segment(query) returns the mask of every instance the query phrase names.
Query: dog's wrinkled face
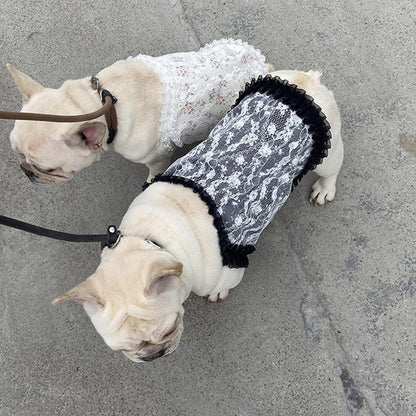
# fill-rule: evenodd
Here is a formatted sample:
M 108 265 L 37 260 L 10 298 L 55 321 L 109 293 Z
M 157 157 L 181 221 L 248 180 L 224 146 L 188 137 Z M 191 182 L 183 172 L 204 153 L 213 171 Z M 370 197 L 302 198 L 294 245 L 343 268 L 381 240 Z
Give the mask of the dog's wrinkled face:
M 11 146 L 18 156 L 21 168 L 31 181 L 39 183 L 57 183 L 71 179 L 74 174 L 100 158 L 101 154 L 101 144 L 106 132 L 106 125 L 102 122 L 97 121 L 78 123 L 59 123 L 28 121 L 17 121 L 10 135 Z M 98 95 L 88 88 L 88 79 L 75 81 L 67 81 L 58 89 L 45 88 L 10 65 L 8 65 L 8 69 L 14 79 L 23 99 L 23 112 L 30 112 L 46 114 L 72 115 L 96 110 L 99 103 Z
M 151 361 L 157 358 L 168 355 L 176 350 L 183 330 L 182 318 L 184 311 L 182 305 L 189 293 L 180 276 L 182 272 L 182 264 L 176 261 L 174 257 L 166 251 L 156 248 L 142 239 L 135 237 L 123 237 L 118 245 L 112 249 L 104 249 L 101 263 L 96 272 L 88 279 L 65 294 L 55 299 L 53 305 L 64 299 L 73 299 L 83 304 L 85 310 L 97 331 L 112 350 L 122 352 L 131 360 L 135 362 Z

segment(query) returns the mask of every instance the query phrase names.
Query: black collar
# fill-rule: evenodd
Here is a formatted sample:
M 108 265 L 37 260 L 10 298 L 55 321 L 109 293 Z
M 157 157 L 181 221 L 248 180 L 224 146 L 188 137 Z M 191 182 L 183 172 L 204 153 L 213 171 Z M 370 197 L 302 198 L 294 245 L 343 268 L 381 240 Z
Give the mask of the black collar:
M 114 105 L 118 100 L 107 90 L 101 88 L 99 83 L 99 79 L 95 77 L 91 77 L 91 84 L 92 88 L 98 92 L 103 105 L 106 97 L 109 96 L 111 99 L 113 104 L 110 109 L 105 115 L 108 131 L 109 129 L 109 136 L 107 140 L 107 144 L 111 144 L 114 140 L 117 133 L 117 117 L 116 110 Z

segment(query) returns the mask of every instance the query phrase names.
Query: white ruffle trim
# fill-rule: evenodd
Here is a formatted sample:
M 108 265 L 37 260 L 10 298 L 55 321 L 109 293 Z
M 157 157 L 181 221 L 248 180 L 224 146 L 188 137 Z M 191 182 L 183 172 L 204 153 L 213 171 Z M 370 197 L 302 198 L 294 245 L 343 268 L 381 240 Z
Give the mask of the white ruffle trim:
M 227 39 L 224 38 L 219 40 L 215 40 L 212 42 L 201 47 L 199 51 L 202 51 L 207 48 L 211 48 L 217 46 L 232 45 L 236 45 L 244 47 L 250 50 L 253 55 L 259 63 L 265 65 L 268 71 L 265 57 L 260 50 L 240 39 L 236 39 L 236 40 L 231 38 Z
M 153 57 L 145 55 L 137 55 L 139 56 L 126 58 L 129 60 L 135 60 L 142 62 L 151 68 L 157 75 L 162 85 L 163 99 L 160 121 L 160 125 L 161 141 L 166 149 L 170 151 L 174 151 L 174 144 L 180 142 L 180 138 L 175 132 L 175 122 L 177 118 L 178 106 L 172 105 L 174 103 L 177 96 L 177 84 L 173 80 L 175 79 L 175 75 L 169 67 L 160 63 Z

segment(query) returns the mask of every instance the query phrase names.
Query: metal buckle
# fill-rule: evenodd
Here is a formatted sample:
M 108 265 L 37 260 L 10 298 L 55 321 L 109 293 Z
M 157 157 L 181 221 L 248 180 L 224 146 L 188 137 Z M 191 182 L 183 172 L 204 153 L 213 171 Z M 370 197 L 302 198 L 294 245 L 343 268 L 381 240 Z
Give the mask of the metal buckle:
M 99 79 L 96 77 L 92 77 L 91 80 L 92 87 L 98 91 L 100 90 Z M 96 88 L 93 87 L 97 86 L 96 87 Z
M 105 245 L 106 246 L 111 249 L 115 247 L 119 242 L 121 238 L 121 234 L 119 230 L 117 230 L 116 226 L 112 225 L 110 225 L 107 230 L 107 241 Z

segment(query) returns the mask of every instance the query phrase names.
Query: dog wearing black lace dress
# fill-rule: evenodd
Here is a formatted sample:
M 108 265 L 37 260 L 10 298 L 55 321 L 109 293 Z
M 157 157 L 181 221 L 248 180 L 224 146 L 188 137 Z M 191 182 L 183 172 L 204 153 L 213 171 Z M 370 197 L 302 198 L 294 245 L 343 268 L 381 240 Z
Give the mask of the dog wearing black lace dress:
M 134 362 L 148 361 L 172 353 L 177 348 L 183 329 L 183 304 L 191 291 L 212 301 L 223 299 L 241 280 L 248 263 L 248 257 L 261 233 L 287 198 L 293 188 L 308 170 L 313 170 L 320 176 L 313 186 L 310 198 L 315 205 L 322 205 L 334 199 L 336 179 L 342 163 L 343 149 L 340 131 L 341 126 L 339 113 L 333 94 L 320 83 L 320 72 L 278 71 L 265 78 L 255 80 L 243 90 L 234 106 L 212 131 L 207 139 L 169 167 L 165 173 L 156 177 L 150 185 L 133 201 L 120 226 L 121 238 L 116 248 L 103 250 L 101 264 L 91 277 L 54 301 L 72 298 L 81 302 L 97 330 L 110 348 L 122 352 Z

